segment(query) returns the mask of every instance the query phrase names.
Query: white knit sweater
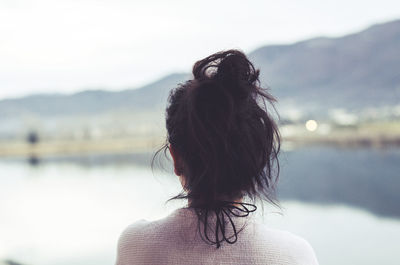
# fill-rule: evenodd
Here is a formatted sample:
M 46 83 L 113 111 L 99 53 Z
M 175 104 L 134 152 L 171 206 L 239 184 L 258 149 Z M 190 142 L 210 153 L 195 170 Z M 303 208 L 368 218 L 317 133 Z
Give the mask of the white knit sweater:
M 309 243 L 300 237 L 288 232 L 268 228 L 264 225 L 256 222 L 253 217 L 237 217 L 233 220 L 238 228 L 243 227 L 242 231 L 238 233 L 238 240 L 235 244 L 222 243 L 221 247 L 217 249 L 214 245 L 208 245 L 201 239 L 198 233 L 197 218 L 196 213 L 190 208 L 179 208 L 168 216 L 157 221 L 149 222 L 142 220 L 130 225 L 121 235 L 118 244 L 117 265 L 134 265 L 139 264 L 143 265 L 158 264 L 193 265 L 223 264 L 264 265 L 319 265 L 315 254 Z

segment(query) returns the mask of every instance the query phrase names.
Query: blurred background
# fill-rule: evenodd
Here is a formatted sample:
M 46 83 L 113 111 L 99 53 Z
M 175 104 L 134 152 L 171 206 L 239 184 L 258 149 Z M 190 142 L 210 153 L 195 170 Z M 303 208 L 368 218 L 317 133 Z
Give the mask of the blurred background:
M 191 66 L 195 61 L 219 50 L 237 48 L 245 51 L 261 72 L 261 81 L 278 100 L 279 124 L 283 138 L 280 184 L 278 191 L 283 210 L 266 206 L 263 221 L 270 227 L 288 230 L 307 239 L 314 248 L 321 265 L 399 264 L 400 232 L 400 2 L 393 0 L 367 1 L 355 0 L 319 1 L 315 0 L 291 1 L 165 1 L 85 0 L 53 1 L 1 0 L 0 5 L 0 265 L 47 265 L 114 264 L 118 236 L 127 225 L 139 219 L 153 220 L 164 216 L 183 204 L 176 202 L 165 204 L 166 200 L 180 191 L 180 184 L 165 159 L 151 171 L 150 162 L 152 155 L 165 140 L 164 111 L 169 90 L 190 77 Z

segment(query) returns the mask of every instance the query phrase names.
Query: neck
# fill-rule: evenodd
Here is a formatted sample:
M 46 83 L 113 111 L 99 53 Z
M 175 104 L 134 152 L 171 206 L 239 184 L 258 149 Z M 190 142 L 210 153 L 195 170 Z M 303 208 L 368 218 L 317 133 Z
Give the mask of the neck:
M 240 199 L 221 199 L 218 201 L 225 202 L 230 202 L 231 204 L 231 205 L 239 207 L 242 202 L 243 204 L 243 198 L 238 198 Z M 202 205 L 202 203 L 201 202 L 193 203 L 193 201 L 192 199 L 188 199 L 188 207 L 196 207 L 196 205 Z

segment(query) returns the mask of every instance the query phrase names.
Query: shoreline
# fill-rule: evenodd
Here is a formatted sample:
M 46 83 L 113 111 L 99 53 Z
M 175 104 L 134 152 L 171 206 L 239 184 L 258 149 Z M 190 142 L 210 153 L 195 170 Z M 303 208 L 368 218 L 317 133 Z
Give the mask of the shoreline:
M 162 146 L 165 140 L 159 137 L 137 137 L 133 138 L 76 140 L 53 140 L 43 141 L 36 144 L 31 144 L 21 141 L 0 141 L 0 158 L 37 157 L 71 156 L 111 154 L 119 155 L 137 153 L 152 153 Z M 324 145 L 345 148 L 377 148 L 400 147 L 400 135 L 387 134 L 371 135 L 365 134 L 361 135 L 353 134 L 340 134 L 318 135 L 305 135 L 287 136 L 282 138 L 282 145 L 283 149 L 292 149 L 307 146 Z

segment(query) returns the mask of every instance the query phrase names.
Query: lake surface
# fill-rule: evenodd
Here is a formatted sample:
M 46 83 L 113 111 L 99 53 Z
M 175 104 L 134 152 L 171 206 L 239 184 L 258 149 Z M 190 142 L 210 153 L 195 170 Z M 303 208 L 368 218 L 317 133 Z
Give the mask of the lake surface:
M 151 170 L 148 165 L 149 155 L 123 155 L 117 156 L 103 156 L 59 158 L 44 159 L 34 167 L 22 159 L 0 159 L 0 260 L 8 259 L 31 265 L 47 265 L 114 264 L 118 237 L 125 227 L 136 220 L 144 218 L 150 220 L 161 218 L 183 204 L 178 202 L 165 204 L 166 200 L 180 191 L 180 183 L 169 171 Z M 398 265 L 400 246 L 400 149 L 338 149 L 331 147 L 309 147 L 284 152 L 281 157 L 282 167 L 279 192 L 283 210 L 266 206 L 263 221 L 268 226 L 291 231 L 307 239 L 313 247 L 321 264 L 332 265 L 366 265 L 373 264 Z

